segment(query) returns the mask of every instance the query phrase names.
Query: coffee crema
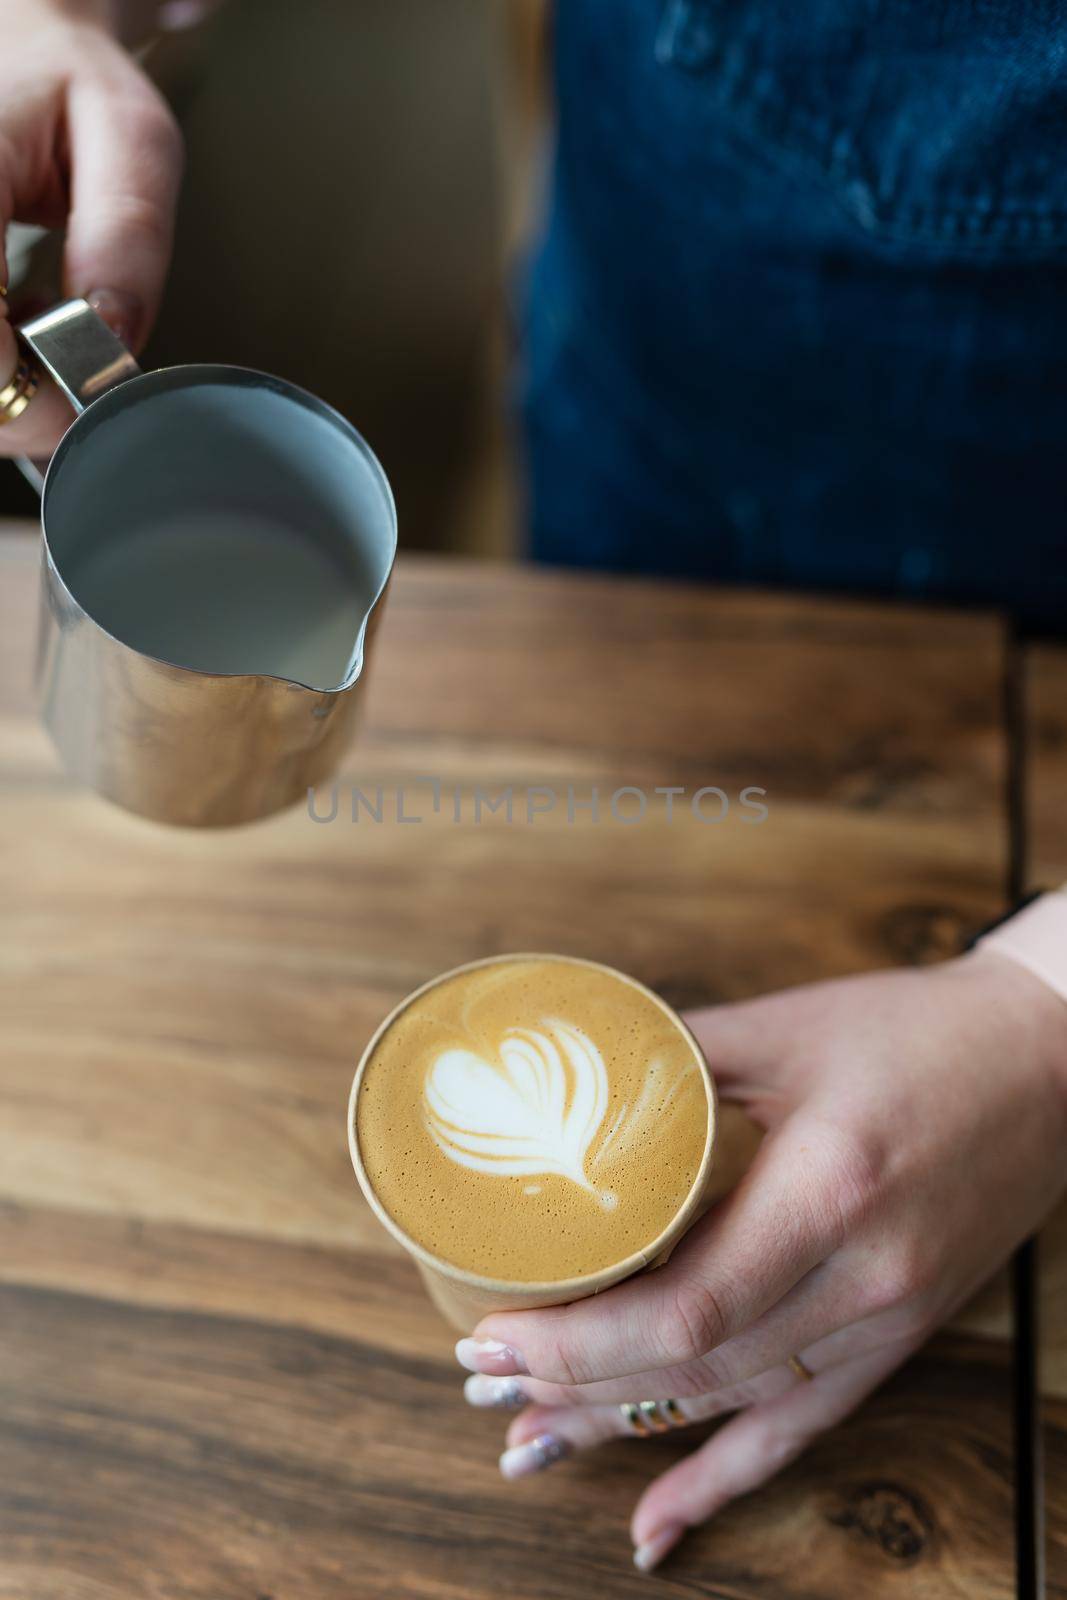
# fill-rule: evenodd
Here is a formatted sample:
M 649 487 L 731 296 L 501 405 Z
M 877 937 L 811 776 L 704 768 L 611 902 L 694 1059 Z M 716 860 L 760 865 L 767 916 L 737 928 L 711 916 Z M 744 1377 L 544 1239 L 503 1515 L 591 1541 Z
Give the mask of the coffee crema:
M 549 1284 L 614 1266 L 655 1242 L 682 1208 L 700 1170 L 708 1134 L 708 1089 L 696 1045 L 654 996 L 611 970 L 565 957 L 501 958 L 446 977 L 407 1003 L 378 1040 L 362 1072 L 356 1104 L 356 1136 L 366 1175 L 379 1202 L 408 1237 L 440 1259 L 486 1279 Z

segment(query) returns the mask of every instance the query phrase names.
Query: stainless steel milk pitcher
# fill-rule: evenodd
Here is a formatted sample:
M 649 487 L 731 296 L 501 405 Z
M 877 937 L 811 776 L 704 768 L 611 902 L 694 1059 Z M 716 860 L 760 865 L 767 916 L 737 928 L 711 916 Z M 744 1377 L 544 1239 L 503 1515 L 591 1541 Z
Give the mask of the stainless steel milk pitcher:
M 38 671 L 42 717 L 70 773 L 129 811 L 166 823 L 214 826 L 245 822 L 287 807 L 335 770 L 357 716 L 369 652 L 396 552 L 396 513 L 387 478 L 360 434 L 330 406 L 288 382 L 242 367 L 197 364 L 145 372 L 84 300 L 72 300 L 21 326 L 19 334 L 69 397 L 78 414 L 49 463 L 42 490 L 43 571 Z

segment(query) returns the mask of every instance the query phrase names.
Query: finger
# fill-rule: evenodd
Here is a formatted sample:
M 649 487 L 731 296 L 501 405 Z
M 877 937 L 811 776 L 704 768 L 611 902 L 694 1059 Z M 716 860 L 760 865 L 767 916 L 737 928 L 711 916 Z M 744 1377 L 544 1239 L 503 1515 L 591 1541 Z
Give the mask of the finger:
M 587 1409 L 605 1405 L 616 1406 L 635 1397 L 658 1400 L 701 1397 L 710 1392 L 694 1381 L 684 1389 L 671 1390 L 665 1378 L 679 1369 L 666 1369 L 625 1378 L 572 1386 L 554 1384 L 528 1377 L 499 1378 L 478 1374 L 468 1377 L 464 1385 L 464 1397 L 474 1408 L 516 1411 L 526 1407 Z
M 692 1370 L 675 1368 L 635 1374 L 627 1377 L 574 1386 L 549 1383 L 529 1377 L 498 1378 L 479 1374 L 470 1376 L 464 1384 L 464 1395 L 470 1405 L 483 1409 L 518 1410 L 525 1406 L 584 1408 L 621 1404 L 637 1395 L 644 1399 L 691 1398 L 713 1392 L 707 1383 L 701 1383 L 702 1368 Z
M 14 420 L 0 425 L 0 457 L 23 456 L 49 458 L 73 419 L 73 409 L 55 384 L 42 376 L 38 388 L 26 409 Z M 5 387 L 14 375 L 20 354 L 10 324 L 0 322 L 0 388 Z
M 898 1343 L 821 1373 L 811 1382 L 798 1382 L 785 1394 L 739 1412 L 694 1453 L 659 1477 L 639 1500 L 631 1521 L 636 1564 L 645 1571 L 657 1564 L 687 1530 L 714 1515 L 730 1501 L 762 1485 L 797 1456 L 821 1433 L 843 1418 L 912 1352 L 916 1341 Z
M 781 1396 L 796 1386 L 798 1379 L 793 1371 L 783 1366 L 764 1373 L 746 1383 L 711 1394 L 653 1402 L 626 1402 L 596 1406 L 565 1403 L 558 1405 L 530 1404 L 512 1420 L 507 1431 L 507 1445 L 520 1446 L 546 1430 L 558 1436 L 572 1449 L 586 1448 L 616 1437 L 643 1439 L 657 1436 Z M 638 1404 L 641 1414 L 635 1419 L 632 1407 Z
M 775 1003 L 780 998 L 776 995 L 695 1009 L 685 1012 L 683 1018 L 701 1046 L 718 1085 L 732 1098 L 738 1098 L 737 1091 L 760 1087 L 771 1090 L 777 1069 L 796 1037 L 795 1027 L 791 1027 L 784 1008 Z
M 886 1343 L 893 1334 L 880 1325 L 881 1317 L 864 1316 L 854 1268 L 836 1257 L 810 1273 L 762 1317 L 739 1335 L 697 1360 L 671 1367 L 655 1368 L 622 1376 L 571 1385 L 554 1383 L 527 1376 L 473 1376 L 464 1390 L 470 1404 L 510 1410 L 529 1403 L 544 1405 L 593 1405 L 626 1401 L 636 1394 L 649 1399 L 690 1397 L 730 1388 L 784 1365 L 798 1349 L 827 1350 L 823 1365 L 844 1360 Z
M 645 1399 L 685 1399 L 719 1393 L 751 1397 L 745 1387 L 768 1372 L 787 1370 L 789 1359 L 802 1350 L 806 1361 L 818 1371 L 863 1357 L 920 1330 L 913 1315 L 901 1320 L 900 1313 L 876 1311 L 856 1319 L 854 1309 L 856 1292 L 854 1267 L 835 1259 L 812 1273 L 771 1312 L 744 1334 L 700 1361 L 682 1367 L 655 1369 L 625 1377 L 574 1385 L 557 1384 L 527 1376 L 500 1377 L 478 1374 L 466 1378 L 463 1395 L 473 1407 L 515 1411 L 532 1406 L 547 1408 L 617 1405 L 638 1396 Z M 824 1328 L 826 1307 L 837 1305 L 836 1327 Z M 786 1319 L 785 1308 L 793 1308 L 796 1314 Z M 815 1330 L 807 1335 L 806 1324 Z
M 501 1475 L 510 1480 L 541 1472 L 575 1454 L 616 1438 L 644 1440 L 722 1415 L 741 1406 L 785 1393 L 797 1380 L 787 1369 L 764 1375 L 744 1393 L 722 1394 L 672 1402 L 669 1410 L 664 1406 L 643 1410 L 636 1426 L 621 1405 L 590 1407 L 530 1407 L 512 1422 L 507 1432 L 506 1447 L 500 1459 Z
M 135 351 L 143 344 L 157 312 L 170 259 L 176 201 L 182 166 L 181 137 L 170 111 L 134 67 L 117 69 L 111 77 L 74 80 L 68 95 L 71 173 L 71 205 L 64 259 L 66 293 L 88 297 L 120 338 Z
M 0 171 L 0 292 L 0 367 L 0 388 L 7 385 L 14 373 L 18 357 L 15 336 L 9 320 L 7 295 L 9 282 L 6 243 L 7 230 L 11 217 L 10 186 L 5 174 Z M 2 444 L 3 429 L 0 425 L 0 444 Z
M 826 984 L 806 984 L 749 1000 L 697 1009 L 683 1015 L 698 1041 L 726 1098 L 739 1100 L 758 1113 L 762 1101 L 770 1112 L 788 1097 L 797 1037 L 818 1037 L 820 1013 L 825 1009 Z
M 666 1266 L 638 1276 L 595 1297 L 545 1310 L 493 1314 L 479 1323 L 473 1338 L 459 1341 L 456 1358 L 471 1370 L 502 1376 L 525 1373 L 554 1382 L 576 1384 L 693 1364 L 741 1333 L 838 1247 L 842 1236 L 842 1213 L 834 1195 L 836 1151 L 797 1117 L 765 1141 L 743 1182 L 691 1231 Z
M 36 393 L 20 416 L 8 422 L 0 421 L 0 456 L 26 455 L 48 457 L 73 418 L 72 408 L 55 385 L 42 379 Z M 21 355 L 10 319 L 9 303 L 6 294 L 0 297 L 0 390 L 6 387 L 14 376 Z M 0 173 L 0 286 L 6 290 L 8 283 L 8 264 L 5 246 L 7 226 L 12 214 L 11 190 L 5 174 Z

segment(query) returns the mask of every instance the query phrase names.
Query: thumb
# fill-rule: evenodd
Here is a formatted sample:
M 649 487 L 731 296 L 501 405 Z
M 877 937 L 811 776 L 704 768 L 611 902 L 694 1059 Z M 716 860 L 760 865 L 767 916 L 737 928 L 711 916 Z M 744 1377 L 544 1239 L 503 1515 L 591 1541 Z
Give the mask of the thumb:
M 181 135 L 169 108 L 132 62 L 121 56 L 111 76 L 74 79 L 68 93 L 71 195 L 64 264 L 65 292 L 88 298 L 114 331 L 135 352 L 142 347 L 157 313 L 170 260 L 176 202 L 182 167 Z
M 784 1063 L 797 1037 L 796 995 L 802 991 L 787 991 L 750 1000 L 720 1004 L 687 1012 L 682 1016 L 701 1048 L 722 1095 L 749 1107 L 763 1121 L 763 1110 L 773 1114 L 773 1108 L 784 1109 Z

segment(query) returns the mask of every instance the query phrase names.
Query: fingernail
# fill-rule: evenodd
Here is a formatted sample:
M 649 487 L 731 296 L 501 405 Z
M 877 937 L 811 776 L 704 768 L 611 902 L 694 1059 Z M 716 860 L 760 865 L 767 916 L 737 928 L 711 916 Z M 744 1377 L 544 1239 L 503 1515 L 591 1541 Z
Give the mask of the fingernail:
M 98 289 L 89 293 L 86 298 L 93 309 L 128 348 L 134 347 L 140 328 L 142 308 L 138 298 L 126 292 L 107 289 Z
M 570 1443 L 548 1433 L 537 1436 L 528 1442 L 508 1449 L 501 1455 L 499 1463 L 501 1473 L 507 1480 L 513 1480 L 541 1471 L 566 1458 L 571 1452 Z
M 652 1570 L 679 1541 L 686 1530 L 683 1524 L 667 1524 L 649 1539 L 637 1546 L 633 1558 L 635 1567 L 644 1573 Z
M 528 1368 L 520 1353 L 510 1346 L 495 1339 L 467 1337 L 459 1340 L 455 1348 L 456 1360 L 469 1371 L 499 1376 L 509 1376 L 528 1373 Z
M 158 24 L 163 31 L 177 32 L 197 26 L 206 19 L 209 8 L 202 0 L 167 0 L 160 8 L 157 17 Z
M 470 1405 L 481 1408 L 520 1409 L 526 1405 L 527 1397 L 518 1379 L 514 1377 L 496 1377 L 477 1374 L 466 1378 L 464 1385 L 464 1395 Z

